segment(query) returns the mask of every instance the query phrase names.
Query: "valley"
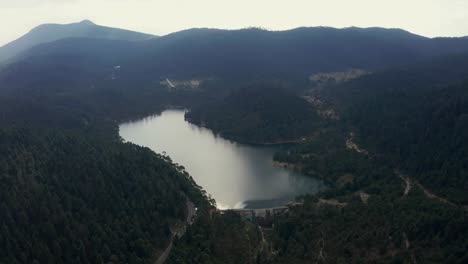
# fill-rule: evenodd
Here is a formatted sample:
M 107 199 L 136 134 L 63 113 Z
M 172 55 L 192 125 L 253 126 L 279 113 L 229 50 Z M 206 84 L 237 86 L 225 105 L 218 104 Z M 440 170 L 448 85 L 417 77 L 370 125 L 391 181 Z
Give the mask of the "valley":
M 158 37 L 95 25 L 89 21 L 67 25 L 43 25 L 17 41 L 0 49 L 0 56 L 15 46 L 19 55 L 3 59 L 0 77 L 0 263 L 184 263 L 302 263 L 466 263 L 468 259 L 468 137 L 468 38 L 428 38 L 397 29 L 371 28 L 300 28 L 283 31 L 271 31 L 254 28 L 237 30 L 191 29 Z M 264 208 L 278 208 L 283 211 L 268 222 L 268 228 L 261 229 Z M 241 217 L 259 211 L 258 217 Z

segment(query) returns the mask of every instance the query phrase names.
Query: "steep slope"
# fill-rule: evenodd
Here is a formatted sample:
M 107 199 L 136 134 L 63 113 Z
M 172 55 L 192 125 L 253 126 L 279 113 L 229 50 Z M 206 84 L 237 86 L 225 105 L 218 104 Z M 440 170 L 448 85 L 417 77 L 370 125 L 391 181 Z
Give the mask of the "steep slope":
M 265 84 L 256 84 L 233 92 L 223 100 L 209 105 L 203 105 L 194 109 L 186 115 L 187 119 L 194 123 L 203 125 L 219 133 L 224 137 L 238 141 L 254 143 L 278 143 L 283 142 L 298 141 L 303 137 L 311 135 L 320 124 L 320 120 L 314 110 L 305 100 L 277 85 Z
M 273 240 L 277 258 L 274 263 L 465 263 L 468 259 L 467 221 L 468 185 L 467 169 L 468 155 L 468 86 L 463 81 L 468 78 L 468 55 L 458 55 L 433 59 L 420 64 L 382 71 L 321 90 L 322 99 L 331 101 L 340 114 L 342 124 L 300 145 L 276 155 L 277 161 L 298 164 L 306 174 L 324 179 L 331 183 L 332 189 L 316 196 L 303 198 L 303 204 L 296 206 L 286 215 L 276 220 Z M 348 143 L 353 142 L 354 148 Z
M 30 32 L 16 40 L 0 48 L 0 63 L 13 58 L 22 52 L 37 45 L 71 37 L 82 37 L 115 40 L 140 41 L 154 38 L 154 36 L 146 34 L 120 29 L 101 26 L 95 24 L 88 20 L 81 21 L 83 22 L 61 25 L 63 24 L 47 24 L 41 25 L 31 30 Z
M 468 125 L 467 121 L 468 111 L 468 55 L 460 55 L 440 58 L 415 66 L 384 71 L 363 77 L 339 86 L 325 90 L 324 94 L 334 102 L 346 123 L 357 131 L 357 142 L 371 153 L 383 157 L 395 166 L 408 170 L 409 174 L 430 189 L 457 202 L 468 204 L 468 182 L 466 165 L 468 149 Z
M 0 209 L 1 228 L 0 235 L 0 263 L 154 263 L 154 257 L 165 248 L 171 236 L 170 228 L 176 221 L 186 219 L 186 195 L 196 202 L 189 194 L 197 191 L 182 170 L 170 162 L 168 158 L 156 154 L 147 149 L 118 142 L 107 142 L 52 130 L 46 132 L 38 130 L 9 129 L 0 131 Z

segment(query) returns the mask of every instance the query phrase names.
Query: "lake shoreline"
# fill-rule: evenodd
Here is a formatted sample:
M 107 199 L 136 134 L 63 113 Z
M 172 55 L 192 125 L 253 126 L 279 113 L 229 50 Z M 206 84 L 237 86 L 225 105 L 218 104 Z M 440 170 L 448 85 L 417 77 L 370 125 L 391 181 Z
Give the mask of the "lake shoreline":
M 130 122 L 119 124 L 119 135 L 126 141 L 150 148 L 157 153 L 166 153 L 173 161 L 185 167 L 187 171 L 202 188 L 212 195 L 217 202 L 225 208 L 234 208 L 244 201 L 272 201 L 272 206 L 284 206 L 284 197 L 288 197 L 287 201 L 293 201 L 295 197 L 306 194 L 313 194 L 321 191 L 324 186 L 322 181 L 302 174 L 298 169 L 284 168 L 284 164 L 274 164 L 273 157 L 279 145 L 264 145 L 239 143 L 215 134 L 210 129 L 197 126 L 185 120 L 186 109 L 172 109 L 164 111 L 157 115 L 150 116 Z M 276 200 L 279 204 L 274 204 Z

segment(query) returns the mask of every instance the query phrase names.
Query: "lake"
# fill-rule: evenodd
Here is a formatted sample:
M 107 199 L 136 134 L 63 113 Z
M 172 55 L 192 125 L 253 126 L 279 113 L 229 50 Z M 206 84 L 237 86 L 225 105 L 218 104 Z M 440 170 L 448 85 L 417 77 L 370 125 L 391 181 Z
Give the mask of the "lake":
M 211 130 L 191 124 L 184 119 L 185 110 L 166 110 L 160 115 L 148 117 L 138 121 L 120 124 L 120 136 L 127 141 L 150 148 L 157 153 L 166 153 L 174 162 L 184 166 L 188 173 L 193 177 L 197 184 L 201 186 L 217 201 L 217 205 L 219 209 L 260 208 L 279 206 L 293 200 L 295 196 L 308 193 L 316 193 L 325 186 L 319 180 L 302 175 L 296 172 L 273 166 L 273 155 L 281 146 L 256 146 L 239 144 L 222 138 L 214 134 Z

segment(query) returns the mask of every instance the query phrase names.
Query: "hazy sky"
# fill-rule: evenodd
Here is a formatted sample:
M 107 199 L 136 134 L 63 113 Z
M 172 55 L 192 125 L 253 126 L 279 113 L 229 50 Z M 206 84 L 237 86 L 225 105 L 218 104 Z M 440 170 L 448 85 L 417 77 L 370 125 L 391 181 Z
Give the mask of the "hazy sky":
M 232 29 L 254 26 L 277 30 L 288 29 L 301 26 L 325 26 L 342 27 L 355 26 L 366 27 L 373 26 L 402 28 L 426 36 L 468 36 L 468 0 L 228 0 L 62 0 L 0 0 L 0 46 L 24 34 L 37 25 L 44 23 L 68 23 L 88 19 L 98 24 L 135 30 L 159 35 L 194 27 L 208 27 Z

